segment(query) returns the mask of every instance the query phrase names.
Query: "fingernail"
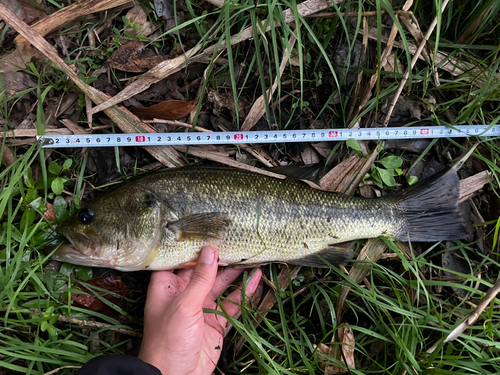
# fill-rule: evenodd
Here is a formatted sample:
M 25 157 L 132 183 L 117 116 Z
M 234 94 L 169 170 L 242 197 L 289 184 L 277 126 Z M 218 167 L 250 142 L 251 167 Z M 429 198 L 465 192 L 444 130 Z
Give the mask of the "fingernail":
M 215 257 L 215 251 L 210 247 L 204 247 L 201 252 L 199 259 L 199 262 L 202 263 L 210 265 L 213 264 Z

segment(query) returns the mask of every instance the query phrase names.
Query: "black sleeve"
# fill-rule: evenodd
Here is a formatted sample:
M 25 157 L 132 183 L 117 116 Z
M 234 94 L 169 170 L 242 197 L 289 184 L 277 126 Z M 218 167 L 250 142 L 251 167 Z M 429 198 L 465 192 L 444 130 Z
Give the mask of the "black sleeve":
M 94 358 L 84 365 L 80 370 L 75 373 L 75 375 L 161 375 L 161 372 L 155 367 L 147 363 L 136 357 L 125 355 L 106 355 Z

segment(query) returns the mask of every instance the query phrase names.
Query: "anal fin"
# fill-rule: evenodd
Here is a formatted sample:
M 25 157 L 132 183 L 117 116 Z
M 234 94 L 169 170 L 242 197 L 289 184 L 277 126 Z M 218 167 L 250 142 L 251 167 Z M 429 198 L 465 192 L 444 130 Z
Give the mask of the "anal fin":
M 327 262 L 336 266 L 343 265 L 347 263 L 353 259 L 353 252 L 352 250 L 334 246 L 329 246 L 324 249 L 320 251 L 302 258 L 287 261 L 289 264 L 321 268 L 329 268 L 329 265 L 325 262 Z

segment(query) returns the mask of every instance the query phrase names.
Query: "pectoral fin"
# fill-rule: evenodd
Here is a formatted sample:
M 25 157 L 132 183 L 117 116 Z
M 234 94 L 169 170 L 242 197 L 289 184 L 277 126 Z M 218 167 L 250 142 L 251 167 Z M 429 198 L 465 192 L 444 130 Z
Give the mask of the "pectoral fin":
M 176 234 L 176 241 L 184 241 L 196 238 L 210 237 L 220 239 L 227 230 L 231 222 L 227 213 L 214 212 L 216 213 L 206 213 L 190 215 L 181 219 L 167 224 L 167 228 Z

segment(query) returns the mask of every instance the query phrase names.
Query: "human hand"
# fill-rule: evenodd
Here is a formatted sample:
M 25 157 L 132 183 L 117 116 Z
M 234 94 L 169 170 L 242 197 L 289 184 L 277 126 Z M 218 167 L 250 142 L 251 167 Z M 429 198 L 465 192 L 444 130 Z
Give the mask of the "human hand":
M 144 334 L 139 356 L 142 360 L 157 367 L 163 375 L 176 374 L 203 375 L 212 374 L 221 353 L 224 330 L 228 321 L 222 316 L 211 313 L 203 314 L 203 308 L 216 310 L 220 310 L 215 301 L 224 290 L 241 274 L 242 270 L 227 268 L 217 277 L 217 267 L 218 254 L 215 248 L 208 246 L 202 249 L 196 268 L 192 270 L 182 270 L 175 274 L 170 271 L 159 271 L 153 272 L 148 290 L 145 312 Z M 237 288 L 222 303 L 227 313 L 232 316 L 240 310 L 241 290 Z M 251 295 L 257 287 L 261 277 L 261 271 L 257 270 L 246 288 L 246 294 Z

